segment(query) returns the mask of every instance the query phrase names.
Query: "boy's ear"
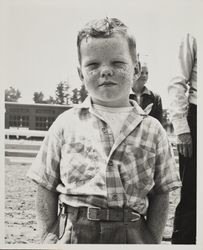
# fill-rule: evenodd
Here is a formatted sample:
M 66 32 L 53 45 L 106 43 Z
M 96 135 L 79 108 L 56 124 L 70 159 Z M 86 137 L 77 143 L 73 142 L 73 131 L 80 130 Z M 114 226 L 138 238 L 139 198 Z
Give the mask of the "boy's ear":
M 80 67 L 77 67 L 79 77 L 82 82 L 84 79 L 84 75 L 83 77 L 82 71 Z

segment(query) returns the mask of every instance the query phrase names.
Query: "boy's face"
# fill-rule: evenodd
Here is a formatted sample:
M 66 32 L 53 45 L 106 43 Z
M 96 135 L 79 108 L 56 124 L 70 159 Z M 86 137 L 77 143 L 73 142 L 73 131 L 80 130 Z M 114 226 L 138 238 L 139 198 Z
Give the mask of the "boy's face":
M 109 38 L 90 38 L 82 40 L 80 49 L 81 53 L 81 65 L 79 69 L 78 68 L 80 78 L 85 85 L 94 103 L 109 107 L 119 107 L 130 106 L 129 101 L 129 92 L 132 85 L 133 81 L 135 75 L 134 64 L 131 57 L 128 44 L 127 39 L 121 35 L 117 34 Z
M 145 82 L 146 83 L 148 79 L 148 68 L 146 66 L 142 66 L 141 70 L 141 74 L 139 78 L 139 80 Z
M 140 78 L 139 76 L 138 80 L 134 81 L 134 83 L 133 87 L 136 89 L 142 89 L 146 83 L 148 79 L 148 70 L 147 66 L 142 66 L 141 71 Z

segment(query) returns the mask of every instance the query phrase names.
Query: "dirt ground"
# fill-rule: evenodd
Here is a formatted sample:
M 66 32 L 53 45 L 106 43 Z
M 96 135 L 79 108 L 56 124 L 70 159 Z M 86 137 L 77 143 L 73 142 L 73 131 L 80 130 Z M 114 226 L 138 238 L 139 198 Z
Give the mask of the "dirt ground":
M 5 244 L 12 244 L 35 243 L 39 243 L 39 238 L 36 231 L 35 208 L 35 199 L 36 187 L 34 183 L 26 177 L 26 173 L 29 167 L 27 164 L 6 164 L 5 169 Z
M 39 242 L 39 238 L 37 234 L 36 228 L 35 203 L 35 199 L 36 187 L 34 183 L 26 177 L 26 173 L 29 167 L 29 164 L 9 164 L 7 161 L 5 168 L 5 244 L 33 244 L 31 243 L 38 244 Z M 170 244 L 170 239 L 172 230 L 172 226 L 174 215 L 174 210 L 176 206 L 179 199 L 179 190 L 171 192 L 170 198 L 170 211 L 168 220 L 164 235 L 163 244 Z

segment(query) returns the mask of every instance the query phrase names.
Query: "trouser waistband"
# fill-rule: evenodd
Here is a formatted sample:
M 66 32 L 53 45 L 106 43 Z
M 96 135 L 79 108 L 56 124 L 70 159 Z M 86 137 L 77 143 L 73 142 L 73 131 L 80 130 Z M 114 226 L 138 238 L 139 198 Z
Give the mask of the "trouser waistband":
M 139 213 L 130 208 L 108 208 L 88 207 L 73 207 L 65 204 L 61 204 L 61 212 L 64 213 L 75 213 L 76 209 L 80 215 L 92 221 L 105 221 L 130 222 L 134 222 L 140 220 L 141 216 Z
M 157 244 L 158 242 L 151 233 L 148 227 L 144 216 L 129 208 L 106 208 L 84 207 L 73 207 L 62 204 L 60 213 L 57 218 L 56 222 L 50 230 L 50 232 L 45 239 L 43 243 L 49 244 L 53 243 L 62 244 L 109 244 Z

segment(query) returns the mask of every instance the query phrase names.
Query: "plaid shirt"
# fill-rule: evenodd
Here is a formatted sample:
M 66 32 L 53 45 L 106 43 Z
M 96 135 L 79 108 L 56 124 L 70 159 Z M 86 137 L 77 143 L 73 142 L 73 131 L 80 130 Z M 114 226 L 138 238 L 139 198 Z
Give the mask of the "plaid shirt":
M 34 163 L 28 172 L 28 176 L 36 182 L 49 190 L 60 192 L 59 199 L 67 204 L 74 206 L 120 207 L 130 207 L 142 214 L 146 213 L 148 205 L 148 194 L 152 189 L 158 193 L 167 192 L 181 186 L 172 150 L 164 129 L 157 120 L 145 114 L 135 101 L 131 101 L 134 107 L 124 123 L 119 135 L 114 142 L 113 134 L 109 126 L 99 117 L 94 112 L 91 106 L 90 98 L 87 98 L 85 102 L 65 112 L 58 117 L 51 127 L 43 143 Z

